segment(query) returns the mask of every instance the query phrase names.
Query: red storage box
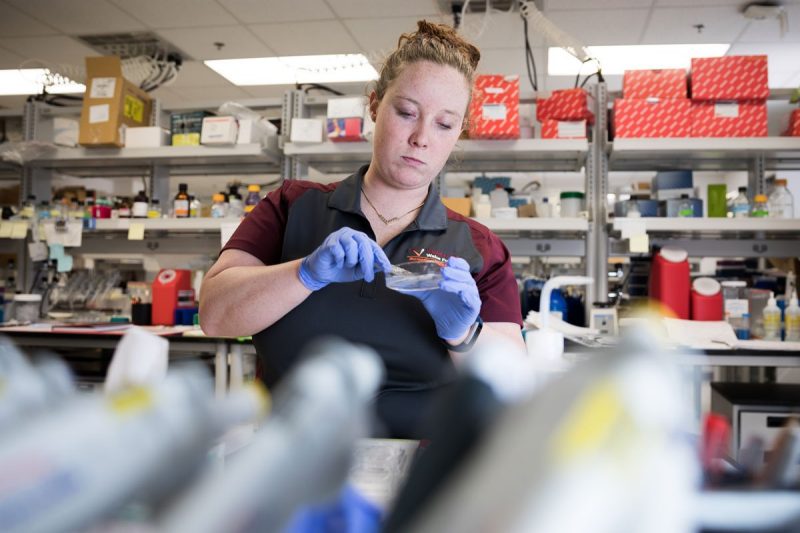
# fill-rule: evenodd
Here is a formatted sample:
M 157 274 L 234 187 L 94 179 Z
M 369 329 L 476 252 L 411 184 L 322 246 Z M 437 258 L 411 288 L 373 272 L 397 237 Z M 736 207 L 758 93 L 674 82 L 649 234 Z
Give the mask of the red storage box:
M 180 306 L 181 294 L 191 290 L 191 271 L 182 269 L 162 269 L 152 283 L 152 318 L 151 323 L 154 325 L 174 325 L 174 312 Z M 191 305 L 195 304 L 192 300 Z
M 730 56 L 714 58 L 693 58 L 691 65 L 691 75 L 690 80 L 692 100 L 752 100 L 765 99 L 769 96 L 767 55 L 755 55 L 753 56 Z
M 541 122 L 541 138 L 546 139 L 583 139 L 587 138 L 587 124 L 586 120 L 574 121 L 562 121 L 547 119 Z
M 691 129 L 691 101 L 687 99 L 648 100 L 640 99 L 617 99 L 614 103 L 614 136 L 620 138 L 661 137 L 689 137 Z
M 762 101 L 742 101 L 738 102 L 691 102 L 691 137 L 760 137 L 767 136 L 767 116 L 766 103 Z
M 478 75 L 475 81 L 475 86 L 469 112 L 469 136 L 473 139 L 518 139 L 520 135 L 519 106 L 519 76 L 515 75 L 508 76 L 498 75 Z
M 577 88 L 575 89 L 557 90 L 552 92 L 551 96 L 547 98 L 538 98 L 536 108 L 536 117 L 539 122 L 550 120 L 570 121 L 587 120 L 589 124 L 593 124 L 594 120 L 594 115 L 589 109 L 587 92 L 583 89 Z
M 788 128 L 784 135 L 788 136 L 800 136 L 800 109 L 796 109 L 791 112 Z
M 362 134 L 363 118 L 352 117 L 350 118 L 327 118 L 327 135 L 329 140 L 333 142 L 355 142 L 364 140 Z
M 686 72 L 681 69 L 662 69 L 660 70 L 631 70 L 625 71 L 623 79 L 623 98 L 628 99 L 640 99 L 655 98 L 664 99 L 687 98 L 687 89 Z

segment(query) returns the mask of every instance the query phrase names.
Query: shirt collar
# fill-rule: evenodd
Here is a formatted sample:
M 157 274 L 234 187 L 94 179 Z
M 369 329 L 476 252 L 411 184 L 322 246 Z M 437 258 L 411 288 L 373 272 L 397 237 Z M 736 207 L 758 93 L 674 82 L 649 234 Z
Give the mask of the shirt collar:
M 328 206 L 345 212 L 362 215 L 361 204 L 361 189 L 364 177 L 369 165 L 363 165 L 358 171 L 342 181 L 331 194 L 328 201 Z M 447 215 L 445 206 L 441 202 L 438 190 L 434 185 L 430 185 L 428 194 L 422 208 L 415 221 L 410 224 L 410 228 L 425 230 L 443 230 L 447 228 Z

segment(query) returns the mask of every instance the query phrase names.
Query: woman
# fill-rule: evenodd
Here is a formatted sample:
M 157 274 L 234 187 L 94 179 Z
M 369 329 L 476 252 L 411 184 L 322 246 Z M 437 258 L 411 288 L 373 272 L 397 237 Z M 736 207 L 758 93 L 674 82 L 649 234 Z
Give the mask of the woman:
M 418 423 L 435 392 L 454 378 L 453 357 L 493 338 L 505 337 L 524 350 L 520 334 L 522 316 L 508 252 L 500 240 L 486 228 L 445 208 L 431 184 L 446 162 L 465 124 L 474 73 L 481 53 L 446 26 L 420 21 L 416 33 L 401 35 L 398 47 L 388 58 L 368 102 L 375 127 L 372 162 L 343 181 L 328 185 L 292 180 L 266 196 L 239 226 L 206 276 L 201 290 L 201 326 L 208 335 L 237 336 L 253 334 L 265 381 L 269 387 L 283 376 L 310 339 L 328 334 L 371 345 L 382 355 L 388 377 L 377 400 L 377 412 L 392 437 L 417 437 Z M 386 288 L 383 275 L 394 264 L 409 261 L 431 261 L 443 266 L 440 289 L 409 296 Z

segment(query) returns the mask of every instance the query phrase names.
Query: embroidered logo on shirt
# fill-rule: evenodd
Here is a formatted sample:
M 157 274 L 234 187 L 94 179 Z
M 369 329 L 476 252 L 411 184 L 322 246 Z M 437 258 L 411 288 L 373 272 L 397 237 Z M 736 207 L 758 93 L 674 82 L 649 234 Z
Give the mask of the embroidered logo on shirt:
M 438 264 L 441 266 L 445 266 L 450 255 L 437 250 L 425 248 L 418 249 L 412 248 L 406 259 L 410 262 L 433 262 Z

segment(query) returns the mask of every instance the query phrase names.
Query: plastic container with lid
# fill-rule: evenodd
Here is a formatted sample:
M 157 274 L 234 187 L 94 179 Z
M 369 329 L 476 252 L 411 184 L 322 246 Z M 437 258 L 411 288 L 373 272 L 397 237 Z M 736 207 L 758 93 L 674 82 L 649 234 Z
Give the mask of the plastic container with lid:
M 733 328 L 736 333 L 738 338 L 743 339 L 749 338 L 749 303 L 746 293 L 746 282 L 738 280 L 731 280 L 721 282 L 724 302 L 724 318 Z
M 768 200 L 769 216 L 773 218 L 780 218 L 789 219 L 794 218 L 794 207 L 793 198 L 787 187 L 787 179 L 776 179 L 773 192 L 769 195 Z
M 17 321 L 22 322 L 34 322 L 38 320 L 40 315 L 40 309 L 42 300 L 42 296 L 39 294 L 16 294 L 14 297 L 14 315 Z
M 690 270 L 687 250 L 675 247 L 665 246 L 655 254 L 651 267 L 651 275 L 649 281 L 649 294 L 652 299 L 658 301 L 677 318 L 689 320 L 690 316 Z
M 789 306 L 786 308 L 784 313 L 785 317 L 785 341 L 800 342 L 800 307 L 798 304 L 797 292 L 794 292 L 791 297 Z
M 747 194 L 747 187 L 738 187 L 738 194 L 731 204 L 730 214 L 734 218 L 745 218 L 749 216 L 750 210 L 750 203 Z
M 212 196 L 211 217 L 214 218 L 224 218 L 227 212 L 224 195 L 221 193 L 216 193 Z
M 251 212 L 260 201 L 260 191 L 261 189 L 259 185 L 255 184 L 248 185 L 248 193 L 245 199 L 244 204 L 244 210 L 245 214 Z
M 692 284 L 691 297 L 691 319 L 698 321 L 719 321 L 723 320 L 724 316 L 723 296 L 720 283 L 712 278 L 705 277 L 695 278 Z
M 580 212 L 584 210 L 583 204 L 584 202 L 584 193 L 579 191 L 565 191 L 560 193 L 560 205 L 561 207 L 560 216 L 564 218 L 575 218 L 580 216 Z
M 764 218 L 769 216 L 769 211 L 767 201 L 767 195 L 760 194 L 755 196 L 754 200 L 753 205 L 750 212 L 750 217 L 757 218 Z
M 777 305 L 774 293 L 770 292 L 770 296 L 767 304 L 762 311 L 762 315 L 764 331 L 763 338 L 766 340 L 775 340 L 780 341 L 782 328 L 781 311 Z

